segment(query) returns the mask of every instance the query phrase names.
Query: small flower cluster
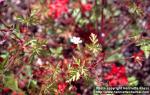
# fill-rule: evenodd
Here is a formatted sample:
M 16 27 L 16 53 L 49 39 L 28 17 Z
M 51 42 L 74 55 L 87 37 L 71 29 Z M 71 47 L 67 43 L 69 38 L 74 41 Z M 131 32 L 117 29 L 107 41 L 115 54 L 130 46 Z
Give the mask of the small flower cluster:
M 78 37 L 73 37 L 69 40 L 74 44 L 78 44 L 82 43 L 82 40 Z

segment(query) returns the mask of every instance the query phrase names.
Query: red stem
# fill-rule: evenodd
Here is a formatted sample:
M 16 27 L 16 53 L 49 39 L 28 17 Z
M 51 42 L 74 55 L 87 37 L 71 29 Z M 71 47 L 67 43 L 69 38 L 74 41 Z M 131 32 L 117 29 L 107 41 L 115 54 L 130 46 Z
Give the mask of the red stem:
M 103 7 L 104 3 L 104 0 L 102 0 L 101 4 L 102 2 L 102 6 L 101 17 L 101 33 L 104 33 L 104 15 L 103 11 L 104 5 Z

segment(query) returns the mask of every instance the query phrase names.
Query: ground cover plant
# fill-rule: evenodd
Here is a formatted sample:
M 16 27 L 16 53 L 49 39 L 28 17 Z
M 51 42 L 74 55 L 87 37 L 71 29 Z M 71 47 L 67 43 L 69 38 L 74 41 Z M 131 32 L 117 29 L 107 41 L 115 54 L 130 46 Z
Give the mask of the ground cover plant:
M 139 87 L 150 86 L 150 35 L 150 0 L 0 0 L 0 95 L 106 95 L 104 90 L 102 94 L 96 93 L 96 87 Z M 117 94 L 113 93 L 110 95 L 124 95 L 122 94 Z M 150 95 L 141 93 L 140 95 Z M 137 95 L 129 93 L 128 95 Z

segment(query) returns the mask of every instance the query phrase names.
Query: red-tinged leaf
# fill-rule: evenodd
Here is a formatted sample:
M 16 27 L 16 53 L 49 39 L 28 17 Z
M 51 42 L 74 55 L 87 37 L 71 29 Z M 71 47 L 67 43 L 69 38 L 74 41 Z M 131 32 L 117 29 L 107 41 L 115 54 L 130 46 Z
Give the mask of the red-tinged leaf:
M 1 56 L 0 58 L 0 62 L 1 64 L 4 60 Z
M 67 86 L 67 84 L 65 83 L 59 83 L 58 86 L 58 91 L 63 92 L 64 92 L 64 91 Z
M 128 80 L 127 77 L 122 77 L 122 78 L 118 80 L 118 83 L 124 86 L 128 84 Z
M 6 87 L 4 88 L 3 88 L 2 92 L 5 93 L 7 93 L 11 91 L 11 89 Z
M 110 72 L 107 73 L 104 77 L 104 79 L 108 81 L 109 82 L 108 85 L 111 86 L 116 86 L 120 85 L 124 86 L 128 84 L 128 81 L 126 75 L 126 71 L 124 66 L 117 66 L 114 64 L 112 64 L 112 70 L 111 68 Z
M 109 82 L 109 86 L 117 86 L 117 80 L 112 80 L 110 81 Z
M 82 12 L 84 13 L 92 10 L 92 4 L 82 4 Z
M 109 74 L 105 76 L 104 79 L 107 80 L 113 79 L 114 76 L 113 75 L 109 75 Z
M 72 67 L 77 68 L 80 66 L 77 64 L 72 64 Z

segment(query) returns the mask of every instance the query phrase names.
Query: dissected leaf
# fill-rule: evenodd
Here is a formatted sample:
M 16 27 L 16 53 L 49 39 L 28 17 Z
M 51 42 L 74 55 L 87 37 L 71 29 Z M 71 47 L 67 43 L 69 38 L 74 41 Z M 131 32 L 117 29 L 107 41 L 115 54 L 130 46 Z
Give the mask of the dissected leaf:
M 96 35 L 92 33 L 90 36 L 91 44 L 86 44 L 87 49 L 89 49 L 89 51 L 90 51 L 94 54 L 96 54 L 100 52 L 101 50 L 102 52 L 102 47 L 98 42 L 97 36 Z

